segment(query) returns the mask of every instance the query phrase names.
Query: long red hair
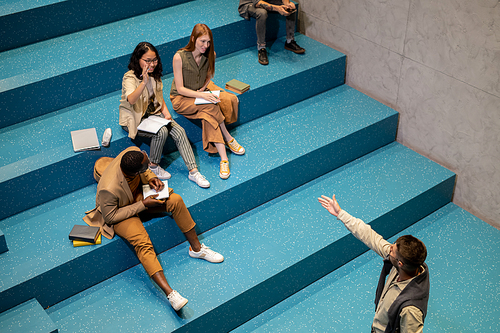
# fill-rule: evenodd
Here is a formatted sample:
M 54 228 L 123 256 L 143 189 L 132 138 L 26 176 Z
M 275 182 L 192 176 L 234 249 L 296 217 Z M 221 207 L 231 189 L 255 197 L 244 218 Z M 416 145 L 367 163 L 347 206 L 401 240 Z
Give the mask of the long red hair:
M 180 49 L 191 52 L 195 50 L 195 44 L 197 39 L 202 36 L 208 35 L 210 39 L 210 45 L 207 49 L 204 54 L 208 58 L 209 68 L 207 74 L 206 81 L 211 79 L 213 77 L 215 70 L 215 57 L 213 37 L 212 32 L 208 26 L 201 23 L 199 23 L 194 26 L 188 44 L 184 48 Z

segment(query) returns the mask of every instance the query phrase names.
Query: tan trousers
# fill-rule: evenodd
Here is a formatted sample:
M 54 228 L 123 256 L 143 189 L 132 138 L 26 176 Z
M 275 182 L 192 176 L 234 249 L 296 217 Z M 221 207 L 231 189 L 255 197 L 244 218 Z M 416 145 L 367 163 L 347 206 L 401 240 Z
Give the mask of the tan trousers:
M 221 102 L 217 104 L 210 104 L 194 105 L 195 98 L 186 97 L 181 95 L 174 96 L 170 96 L 173 108 L 177 113 L 182 115 L 189 119 L 200 119 L 202 123 L 202 137 L 204 150 L 210 153 L 218 153 L 214 143 L 225 143 L 222 133 L 219 126 L 223 122 L 230 124 L 236 122 L 238 115 L 238 100 L 235 95 L 224 91 L 212 82 L 210 82 L 207 88 L 212 91 L 217 90 L 221 90 L 219 98 Z
M 132 245 L 140 261 L 144 267 L 147 273 L 151 276 L 158 272 L 163 270 L 158 260 L 149 236 L 141 220 L 138 216 L 134 216 L 114 225 L 114 230 L 116 234 L 125 239 Z M 174 220 L 183 234 L 194 228 L 195 224 L 181 196 L 173 192 L 166 201 L 165 205 L 153 208 L 149 208 L 147 212 L 171 212 Z

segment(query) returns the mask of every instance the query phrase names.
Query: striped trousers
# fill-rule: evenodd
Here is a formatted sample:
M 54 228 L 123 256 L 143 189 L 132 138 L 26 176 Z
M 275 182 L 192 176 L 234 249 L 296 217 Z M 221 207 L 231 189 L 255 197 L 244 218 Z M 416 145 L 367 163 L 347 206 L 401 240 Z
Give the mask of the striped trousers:
M 164 146 L 169 134 L 174 141 L 180 154 L 184 161 L 188 170 L 191 170 L 198 167 L 197 166 L 193 151 L 184 129 L 172 119 L 171 123 L 166 126 L 164 126 L 159 130 L 157 134 L 147 133 L 149 132 L 138 131 L 137 136 L 152 138 L 151 139 L 149 158 L 152 163 L 159 164 L 162 154 Z M 128 132 L 126 125 L 121 127 Z

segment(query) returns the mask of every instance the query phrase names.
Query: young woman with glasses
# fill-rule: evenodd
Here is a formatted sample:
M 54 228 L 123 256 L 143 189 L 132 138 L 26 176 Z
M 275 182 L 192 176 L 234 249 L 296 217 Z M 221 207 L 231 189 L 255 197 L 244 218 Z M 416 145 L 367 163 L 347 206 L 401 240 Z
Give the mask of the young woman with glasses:
M 194 155 L 184 129 L 173 120 L 163 99 L 162 65 L 159 53 L 153 45 L 147 42 L 140 42 L 132 53 L 128 67 L 129 71 L 125 73 L 122 83 L 122 94 L 119 109 L 119 123 L 132 140 L 137 136 L 151 138 L 150 152 L 149 156 L 150 160 L 149 168 L 161 179 L 168 179 L 172 176 L 159 165 L 166 140 L 169 134 L 172 138 L 189 171 L 188 178 L 202 188 L 207 188 L 211 185 L 198 170 Z M 143 120 L 151 116 L 158 116 L 172 121 L 167 125 L 162 126 L 156 134 L 138 130 L 138 127 Z

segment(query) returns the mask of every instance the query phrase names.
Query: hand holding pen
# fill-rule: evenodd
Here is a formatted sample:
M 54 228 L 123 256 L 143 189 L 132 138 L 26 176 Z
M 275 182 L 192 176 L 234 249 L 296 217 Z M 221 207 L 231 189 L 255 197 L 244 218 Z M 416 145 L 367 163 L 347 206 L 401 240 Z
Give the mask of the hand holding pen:
M 209 96 L 212 98 L 204 98 L 215 104 L 220 102 L 219 96 L 218 98 L 217 95 L 216 95 L 210 90 L 207 91 L 211 94 Z

